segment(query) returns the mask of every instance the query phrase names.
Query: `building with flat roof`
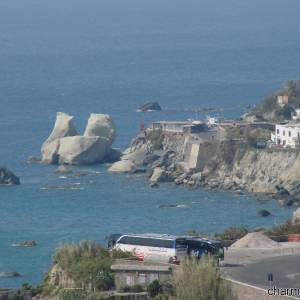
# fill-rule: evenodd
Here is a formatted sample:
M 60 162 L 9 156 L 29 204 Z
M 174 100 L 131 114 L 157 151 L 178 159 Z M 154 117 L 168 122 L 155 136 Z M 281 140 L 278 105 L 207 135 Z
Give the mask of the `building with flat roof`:
M 276 124 L 275 127 L 275 132 L 271 134 L 271 139 L 276 145 L 284 147 L 289 147 L 294 148 L 299 147 L 300 143 L 300 123 L 296 123 L 288 122 L 290 123 Z
M 177 265 L 164 263 L 146 262 L 141 262 L 136 260 L 120 259 L 115 261 L 111 268 L 114 272 L 115 276 L 115 283 L 117 290 L 120 290 L 126 286 L 131 286 L 140 285 L 145 287 L 155 280 L 157 280 L 162 283 L 167 281 L 171 279 L 171 276 Z

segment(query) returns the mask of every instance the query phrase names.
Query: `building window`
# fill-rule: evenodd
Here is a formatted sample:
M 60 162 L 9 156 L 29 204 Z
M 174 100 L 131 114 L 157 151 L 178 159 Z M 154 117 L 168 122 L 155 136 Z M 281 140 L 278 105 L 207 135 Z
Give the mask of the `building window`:
M 291 137 L 291 131 L 288 132 L 289 137 Z
M 135 285 L 134 284 L 134 276 L 130 275 L 127 275 L 126 278 L 126 285 L 131 286 Z
M 285 130 L 283 130 L 283 136 L 285 136 Z
M 278 128 L 277 130 L 277 134 L 281 133 L 280 132 Z
M 141 284 L 146 284 L 146 274 L 138 274 L 138 283 Z
M 286 144 L 286 141 L 284 139 L 283 141 L 283 146 L 287 145 Z
M 157 273 L 151 273 L 149 277 L 150 281 L 149 279 L 149 282 L 152 282 L 159 279 L 159 277 Z

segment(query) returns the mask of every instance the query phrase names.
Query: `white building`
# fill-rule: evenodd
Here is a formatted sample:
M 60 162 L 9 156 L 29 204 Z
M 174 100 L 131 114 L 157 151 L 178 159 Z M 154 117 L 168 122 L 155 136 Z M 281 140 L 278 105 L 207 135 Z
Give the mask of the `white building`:
M 271 138 L 272 141 L 278 145 L 285 147 L 290 146 L 288 147 L 294 148 L 300 145 L 300 123 L 288 123 L 284 124 L 276 124 L 275 129 L 275 133 L 272 133 Z
M 293 113 L 291 117 L 292 117 L 293 120 L 298 121 L 300 120 L 300 110 L 298 107 L 296 110 L 295 108 L 295 113 Z

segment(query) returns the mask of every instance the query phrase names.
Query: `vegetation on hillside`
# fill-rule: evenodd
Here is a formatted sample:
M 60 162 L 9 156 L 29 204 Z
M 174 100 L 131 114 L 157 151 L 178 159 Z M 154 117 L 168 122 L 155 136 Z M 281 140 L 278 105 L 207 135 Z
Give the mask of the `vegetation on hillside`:
M 78 245 L 72 244 L 67 244 L 60 247 L 54 257 L 54 262 L 58 264 L 79 286 L 85 286 L 92 285 L 94 290 L 107 290 L 113 287 L 114 283 L 113 273 L 110 268 L 112 263 L 112 258 L 108 250 L 93 242 L 87 241 L 82 241 Z
M 276 240 L 276 237 L 281 238 L 284 242 L 287 238 L 287 235 L 292 234 L 300 234 L 300 223 L 297 223 L 295 224 L 290 221 L 285 222 L 285 223 L 274 227 L 269 230 L 266 231 L 266 235 L 267 235 L 271 238 L 275 238 Z
M 192 259 L 183 261 L 174 275 L 174 287 L 177 300 L 203 300 L 218 299 L 227 300 L 236 299 L 232 292 L 230 284 L 228 282 L 221 278 L 219 270 L 217 267 L 215 259 L 209 256 L 201 258 L 201 260 Z
M 114 286 L 114 275 L 111 269 L 112 264 L 114 259 L 131 257 L 130 253 L 119 251 L 111 251 L 92 241 L 82 241 L 77 244 L 65 244 L 58 248 L 54 256 L 53 261 L 55 265 L 58 265 L 69 278 L 74 281 L 76 286 L 82 290 L 70 292 L 63 290 L 60 285 L 54 286 L 51 282 L 49 273 L 47 274 L 39 288 L 39 292 L 45 295 L 48 295 L 54 293 L 59 294 L 59 298 L 63 300 L 68 298 L 70 293 L 74 293 L 79 295 L 84 294 L 90 295 L 95 292 L 100 291 L 104 291 L 112 289 Z
M 156 130 L 152 130 L 148 132 L 147 136 L 149 140 L 150 140 L 153 146 L 154 150 L 159 150 L 163 149 L 164 134 L 163 134 L 162 130 L 158 130 L 160 129 Z
M 269 119 L 278 120 L 286 120 L 291 118 L 291 114 L 295 109 L 300 107 L 300 80 L 291 80 L 285 82 L 282 88 L 278 91 L 264 98 L 262 101 L 252 112 L 259 119 L 264 119 L 271 120 Z M 289 96 L 289 103 L 281 107 L 277 102 L 277 96 L 284 95 Z
M 227 241 L 235 241 L 243 237 L 250 232 L 249 231 L 246 227 L 237 227 L 233 226 L 226 229 L 221 233 L 216 233 L 214 238 L 218 239 L 216 240 Z

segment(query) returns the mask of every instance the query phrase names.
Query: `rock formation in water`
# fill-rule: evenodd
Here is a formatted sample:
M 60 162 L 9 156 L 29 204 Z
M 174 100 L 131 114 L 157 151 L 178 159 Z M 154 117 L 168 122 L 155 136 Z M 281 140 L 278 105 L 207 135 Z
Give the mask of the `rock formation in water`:
M 33 247 L 37 246 L 37 245 L 36 241 L 32 240 L 26 240 L 28 241 L 19 242 L 21 243 L 15 243 L 11 245 L 14 247 Z
M 106 139 L 111 143 L 113 142 L 116 136 L 116 128 L 111 116 L 110 116 L 106 114 L 96 114 L 92 113 L 88 121 L 86 129 L 85 128 L 84 136 L 88 137 L 93 136 L 98 136 Z
M 99 163 L 105 161 L 107 156 L 110 160 L 112 151 L 111 146 L 116 136 L 116 128 L 112 119 L 109 115 L 99 114 L 91 114 L 84 135 L 78 135 L 73 123 L 73 117 L 63 113 L 57 113 L 57 117 L 54 128 L 51 134 L 42 146 L 42 160 L 44 163 L 57 164 L 81 165 Z
M 137 168 L 135 164 L 132 161 L 128 160 L 122 160 L 115 163 L 110 167 L 108 171 L 114 173 L 132 173 L 136 172 Z
M 139 111 L 145 112 L 148 111 L 158 111 L 162 110 L 162 109 L 159 103 L 157 102 L 148 102 L 144 103 L 140 108 L 139 106 Z
M 62 112 L 58 112 L 56 117 L 56 121 L 53 129 L 50 135 L 44 143 L 43 143 L 41 151 L 42 153 L 42 162 L 52 164 L 57 163 L 59 158 L 57 154 L 60 146 L 60 139 L 66 137 L 72 136 L 76 136 L 77 132 L 73 123 L 73 119 L 74 117 Z
M 292 221 L 294 223 L 300 223 L 300 208 L 298 208 L 294 211 Z
M 12 172 L 6 168 L 2 167 L 0 167 L 0 186 L 6 186 L 19 185 L 20 183 L 20 179 Z

